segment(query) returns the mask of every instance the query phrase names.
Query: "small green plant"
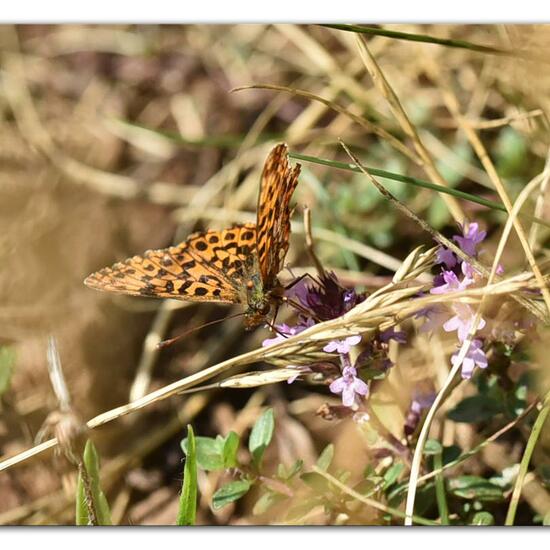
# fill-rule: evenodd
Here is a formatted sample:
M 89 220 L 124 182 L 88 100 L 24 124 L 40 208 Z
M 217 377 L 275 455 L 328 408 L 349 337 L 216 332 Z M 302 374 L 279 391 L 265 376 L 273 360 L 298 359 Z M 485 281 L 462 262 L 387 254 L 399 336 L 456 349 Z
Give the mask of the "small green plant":
M 184 472 L 183 484 L 177 521 L 177 525 L 194 525 L 196 518 L 197 492 L 197 460 L 196 441 L 192 426 L 188 425 L 188 435 L 186 439 L 186 458 Z
M 87 440 L 83 455 L 83 460 L 79 466 L 79 472 L 77 486 L 76 509 L 76 525 L 112 525 L 110 510 L 107 500 L 100 486 L 99 463 L 99 456 L 96 449 L 91 440 Z

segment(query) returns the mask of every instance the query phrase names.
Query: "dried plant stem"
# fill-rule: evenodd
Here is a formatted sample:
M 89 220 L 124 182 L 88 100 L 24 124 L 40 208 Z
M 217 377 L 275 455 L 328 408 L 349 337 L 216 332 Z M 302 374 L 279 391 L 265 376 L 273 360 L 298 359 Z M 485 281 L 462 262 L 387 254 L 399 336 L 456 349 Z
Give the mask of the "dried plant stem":
M 545 163 L 544 173 L 545 175 L 541 184 L 540 191 L 535 205 L 534 216 L 541 217 L 543 214 L 550 178 L 550 150 L 549 148 Z M 534 223 L 531 226 L 529 234 L 529 245 L 534 252 L 536 252 L 538 246 L 537 240 L 539 228 L 538 224 Z
M 162 341 L 172 319 L 174 311 L 189 306 L 172 300 L 163 301 L 154 319 L 149 332 L 144 340 L 142 352 L 130 390 L 129 399 L 132 402 L 142 397 L 146 394 L 150 384 L 154 366 L 160 353 L 159 345 Z
M 435 165 L 434 161 L 419 136 L 417 131 L 404 110 L 398 97 L 386 79 L 382 71 L 366 45 L 365 40 L 362 36 L 356 34 L 356 40 L 360 54 L 373 81 L 387 101 L 392 112 L 406 134 L 412 141 L 418 155 L 422 162 L 423 169 L 434 183 L 448 187 L 446 180 L 442 177 Z M 458 202 L 453 197 L 447 196 L 442 196 L 451 214 L 456 221 L 462 222 L 465 217 Z
M 510 123 L 537 117 L 542 116 L 544 117 L 544 112 L 540 109 L 533 109 L 535 110 L 490 120 L 477 120 L 467 119 L 472 128 L 481 130 L 498 128 L 504 126 L 509 125 Z M 453 126 L 457 126 L 456 121 Z
M 306 247 L 311 259 L 313 262 L 320 277 L 324 277 L 325 273 L 324 269 L 315 252 L 315 247 L 313 238 L 312 234 L 311 221 L 311 209 L 305 205 L 303 213 L 303 219 L 304 229 L 306 241 Z
M 415 499 L 424 446 L 427 439 L 432 422 L 439 407 L 452 385 L 457 374 L 460 370 L 462 361 L 457 361 L 449 373 L 442 388 L 441 388 L 427 414 L 421 429 L 414 452 L 409 480 L 405 512 L 405 520 L 404 525 L 412 525 Z
M 520 467 L 518 475 L 516 479 L 506 518 L 505 525 L 509 526 L 513 525 L 518 504 L 530 461 L 537 442 L 541 434 L 543 427 L 550 412 L 550 391 L 544 399 L 543 405 L 532 428 L 525 450 L 520 463 Z

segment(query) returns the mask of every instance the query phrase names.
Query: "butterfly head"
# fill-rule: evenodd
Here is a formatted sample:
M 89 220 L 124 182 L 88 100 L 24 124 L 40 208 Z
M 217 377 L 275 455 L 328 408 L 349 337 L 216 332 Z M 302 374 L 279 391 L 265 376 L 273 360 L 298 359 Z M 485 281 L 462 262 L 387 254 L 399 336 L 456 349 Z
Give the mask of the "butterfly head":
M 255 274 L 246 282 L 247 298 L 248 307 L 245 312 L 245 327 L 249 330 L 256 327 L 264 322 L 271 309 L 271 302 L 263 287 L 262 281 L 259 275 Z

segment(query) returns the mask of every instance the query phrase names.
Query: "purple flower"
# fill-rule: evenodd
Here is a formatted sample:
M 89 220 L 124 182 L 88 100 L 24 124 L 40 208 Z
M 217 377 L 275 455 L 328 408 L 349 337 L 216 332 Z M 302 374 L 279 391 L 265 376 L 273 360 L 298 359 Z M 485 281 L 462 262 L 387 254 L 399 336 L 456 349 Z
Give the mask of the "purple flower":
M 300 376 L 311 372 L 310 368 L 306 366 L 302 366 L 288 365 L 287 368 L 294 369 L 296 370 L 296 374 L 287 379 L 287 384 L 291 384 Z
M 471 283 L 474 279 L 475 275 L 477 272 L 470 263 L 466 262 L 462 262 L 461 266 L 461 270 L 465 278 L 465 280 L 468 279 Z
M 368 385 L 357 376 L 356 368 L 349 366 L 343 368 L 342 376 L 331 383 L 329 388 L 332 393 L 338 394 L 342 394 L 342 402 L 344 406 L 351 407 L 357 402 L 359 398 L 358 396 L 366 396 L 369 391 Z
M 433 331 L 443 325 L 443 324 L 449 317 L 449 309 L 443 304 L 435 304 L 421 310 L 416 314 L 415 318 L 424 318 L 426 319 L 420 328 L 420 332 L 424 332 Z
M 437 263 L 445 265 L 448 269 L 452 269 L 457 263 L 457 259 L 453 252 L 442 246 L 437 249 Z
M 423 411 L 430 407 L 435 399 L 435 393 L 432 392 L 428 393 L 422 393 L 416 390 L 413 392 L 413 399 L 408 410 L 404 427 L 404 431 L 407 436 L 411 435 L 416 429 L 420 420 Z
M 406 337 L 406 333 L 403 331 L 396 331 L 393 327 L 386 330 L 381 333 L 379 337 L 382 342 L 387 343 L 392 339 L 399 343 L 404 344 L 407 342 Z
M 443 271 L 442 275 L 444 283 L 431 289 L 430 292 L 432 294 L 442 294 L 457 291 L 465 290 L 473 281 L 466 276 L 461 282 L 453 271 Z
M 284 323 L 283 324 L 275 325 L 278 331 L 275 337 L 263 340 L 262 345 L 264 347 L 272 346 L 280 342 L 285 340 L 289 337 L 298 334 L 311 326 L 313 326 L 314 322 L 312 319 L 305 319 L 304 322 L 292 327 Z
M 473 311 L 469 305 L 457 303 L 452 306 L 453 310 L 457 314 L 444 323 L 443 327 L 446 332 L 451 332 L 456 330 L 460 342 L 464 341 L 468 335 L 472 327 L 475 315 Z M 477 330 L 481 330 L 485 327 L 486 323 L 484 319 L 480 318 L 477 325 Z
M 471 341 L 469 349 L 462 362 L 461 375 L 463 379 L 470 379 L 476 366 L 483 369 L 489 366 L 485 352 L 481 349 L 482 341 L 478 339 Z M 452 355 L 451 361 L 453 366 L 457 366 L 457 363 L 460 350 Z
M 330 353 L 335 351 L 341 354 L 346 354 L 350 352 L 351 347 L 357 345 L 361 340 L 361 335 L 355 335 L 346 338 L 343 340 L 334 340 L 325 345 L 326 346 L 322 349 L 326 352 Z
M 458 243 L 460 247 L 467 255 L 475 257 L 477 252 L 476 249 L 477 245 L 484 240 L 487 234 L 485 231 L 479 231 L 479 224 L 474 222 L 470 223 L 466 222 L 462 225 L 463 236 L 454 235 L 453 239 Z
M 310 311 L 314 317 L 322 321 L 333 319 L 339 317 L 347 312 L 360 302 L 364 300 L 364 296 L 357 294 L 354 289 L 348 289 L 342 286 L 334 273 L 330 272 L 315 281 L 316 284 L 312 285 L 308 284 L 305 278 L 289 290 L 288 295 L 291 298 L 296 298 L 302 306 Z

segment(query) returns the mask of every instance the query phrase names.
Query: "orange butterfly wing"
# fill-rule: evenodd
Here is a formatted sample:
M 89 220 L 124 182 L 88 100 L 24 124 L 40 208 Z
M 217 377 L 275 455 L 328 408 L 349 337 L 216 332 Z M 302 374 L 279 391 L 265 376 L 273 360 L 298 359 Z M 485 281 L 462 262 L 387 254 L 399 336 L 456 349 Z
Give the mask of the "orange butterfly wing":
M 298 182 L 298 178 L 301 168 L 299 164 L 291 169 L 288 159 L 288 146 L 283 143 L 274 147 L 267 158 L 262 175 L 257 210 L 257 251 L 260 271 L 265 290 L 275 286 L 277 275 L 283 266 L 284 259 L 288 250 L 290 233 L 290 200 Z
M 221 231 L 210 231 L 194 233 L 179 245 L 157 250 L 151 250 L 93 273 L 84 281 L 87 286 L 99 290 L 138 296 L 179 299 L 188 301 L 240 303 L 252 309 L 260 309 L 256 296 L 256 302 L 249 302 L 249 284 L 258 273 L 262 281 L 262 292 L 266 302 L 270 300 L 269 292 L 277 286 L 277 276 L 282 267 L 289 246 L 290 226 L 290 200 L 298 181 L 300 164 L 291 170 L 288 160 L 288 149 L 286 144 L 279 144 L 272 149 L 266 161 L 261 180 L 257 214 L 257 224 L 240 224 Z M 260 306 L 265 304 L 260 298 Z
M 246 303 L 245 280 L 253 262 L 253 251 L 255 247 L 256 231 L 254 224 L 242 224 L 220 231 L 211 231 L 195 233 L 179 245 L 163 249 L 146 251 L 142 256 L 135 256 L 92 274 L 83 282 L 89 287 L 100 290 L 139 296 L 179 299 L 184 300 L 235 303 Z

